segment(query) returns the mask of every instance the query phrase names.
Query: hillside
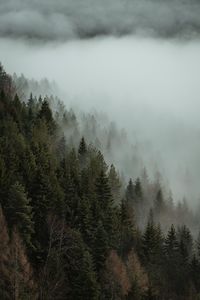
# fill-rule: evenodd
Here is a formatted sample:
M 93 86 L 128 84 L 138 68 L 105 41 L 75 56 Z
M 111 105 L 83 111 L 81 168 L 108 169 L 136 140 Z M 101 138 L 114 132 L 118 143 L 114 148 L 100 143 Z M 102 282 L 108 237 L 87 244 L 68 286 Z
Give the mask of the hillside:
M 136 177 L 128 180 L 126 174 L 122 176 L 112 162 L 112 155 L 108 155 L 110 148 L 115 153 L 115 145 L 126 142 L 126 137 L 112 126 L 101 130 L 95 115 L 84 115 L 82 122 L 73 110 L 64 107 L 63 103 L 53 96 L 38 96 L 38 92 L 34 91 L 35 84 L 31 87 L 32 93 L 27 99 L 26 95 L 28 88 L 18 96 L 17 89 L 11 77 L 0 67 L 0 206 L 0 299 L 69 299 L 73 300 L 112 299 L 161 299 L 194 300 L 200 298 L 200 235 L 198 238 L 199 212 L 192 213 L 186 201 L 176 204 L 158 178 L 154 181 L 150 180 L 146 169 Z M 109 156 L 109 164 L 104 158 Z

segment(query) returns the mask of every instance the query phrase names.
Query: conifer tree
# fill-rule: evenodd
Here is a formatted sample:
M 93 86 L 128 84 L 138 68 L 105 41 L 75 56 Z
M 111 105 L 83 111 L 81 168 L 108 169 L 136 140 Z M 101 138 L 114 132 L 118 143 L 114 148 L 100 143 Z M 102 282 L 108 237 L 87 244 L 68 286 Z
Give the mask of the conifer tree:
M 26 243 L 30 248 L 31 244 L 32 235 L 34 231 L 34 226 L 32 218 L 32 209 L 30 205 L 30 201 L 27 197 L 27 195 L 23 186 L 18 182 L 15 183 L 15 184 L 11 186 L 8 197 L 8 202 L 5 208 L 6 214 L 9 221 L 9 223 L 12 227 L 16 227 L 19 231 L 25 243 Z
M 174 226 L 172 223 L 171 227 L 168 232 L 167 236 L 165 240 L 164 247 L 165 253 L 167 258 L 172 259 L 176 258 L 176 256 L 178 252 L 178 243 L 176 231 Z
M 11 299 L 12 295 L 12 287 L 10 277 L 11 267 L 10 262 L 10 258 L 9 237 L 8 230 L 6 222 L 1 206 L 0 207 L 0 241 L 1 239 L 0 248 L 0 298 L 3 299 L 7 300 Z
M 97 199 L 98 199 L 100 204 L 102 208 L 105 208 L 111 204 L 112 204 L 112 201 L 111 192 L 108 179 L 106 175 L 103 170 L 102 170 L 99 176 L 96 180 L 96 189 Z
M 135 195 L 134 185 L 132 179 L 130 179 L 128 185 L 126 189 L 126 198 L 128 202 L 129 203 L 131 204 L 129 205 L 134 205 L 134 201 L 133 203 Z
M 153 261 L 154 262 L 156 251 L 158 246 L 157 231 L 156 226 L 153 219 L 152 210 L 150 213 L 149 219 L 146 226 L 143 236 L 142 241 L 142 245 L 144 261 L 147 263 L 147 261 L 150 265 Z
M 74 294 L 74 299 L 81 299 L 79 300 L 85 299 L 89 299 L 98 300 L 99 298 L 99 286 L 97 282 L 97 277 L 95 272 L 94 269 L 92 258 L 90 254 L 86 249 L 83 254 L 82 260 L 79 273 L 78 276 L 78 280 L 80 283 L 79 287 Z
M 136 232 L 136 227 L 134 221 L 134 213 L 133 209 L 130 209 L 128 203 L 126 202 L 128 201 L 123 199 L 121 203 L 120 210 L 120 221 L 119 230 L 120 232 L 119 248 L 120 255 L 123 256 L 127 255 L 134 245 L 135 234 Z
M 82 137 L 80 142 L 78 152 L 80 156 L 84 156 L 86 154 L 87 150 L 87 148 L 84 137 Z
M 64 135 L 62 135 L 58 142 L 57 149 L 58 156 L 60 161 L 64 159 L 66 155 L 66 140 Z
M 193 241 L 189 228 L 188 228 L 184 225 L 178 228 L 178 234 L 179 248 L 181 252 L 182 258 L 187 261 L 189 260 L 192 254 L 193 246 Z
M 84 137 L 82 137 L 82 138 L 79 145 L 78 152 L 79 157 L 80 165 L 82 169 L 85 167 L 86 167 L 87 150 L 87 147 Z
M 100 177 L 97 177 L 95 185 L 96 189 L 96 197 L 100 211 L 101 221 L 102 219 L 103 225 L 104 227 L 109 236 L 111 242 L 113 238 L 113 234 L 115 217 L 114 205 L 113 200 L 111 193 L 111 190 L 109 184 L 108 178 L 104 172 L 103 170 L 102 170 L 99 176 Z
M 135 183 L 135 194 L 138 199 L 138 200 L 142 198 L 142 188 L 141 183 L 139 178 L 138 177 Z
M 191 279 L 195 288 L 196 292 L 199 293 L 200 291 L 200 262 L 197 258 L 196 255 L 193 255 L 193 256 L 190 263 L 190 273 Z
M 48 102 L 46 98 L 42 103 L 42 105 L 38 115 L 40 119 L 42 119 L 46 121 L 49 131 L 52 134 L 55 130 L 56 126 L 55 122 L 53 118 L 52 112 L 51 110 Z
M 92 215 L 91 206 L 89 201 L 88 198 L 84 197 L 80 199 L 80 204 L 79 211 L 78 215 L 79 221 L 78 220 L 80 230 L 83 236 L 84 241 L 88 244 L 90 244 L 91 243 L 94 230 L 93 225 L 92 219 Z
M 156 195 L 155 204 L 155 211 L 158 216 L 159 216 L 162 211 L 163 213 L 164 207 L 164 203 L 163 194 L 161 189 L 159 189 Z
M 119 201 L 120 200 L 121 192 L 120 193 L 121 188 L 121 184 L 119 176 L 117 173 L 115 168 L 113 164 L 110 166 L 109 175 L 108 173 L 109 183 L 111 188 L 111 192 L 113 197 L 116 201 Z
M 179 262 L 179 246 L 177 238 L 177 234 L 173 224 L 172 224 L 165 239 L 164 245 L 165 259 L 164 264 L 165 268 L 166 284 L 165 282 L 166 288 L 170 291 L 169 298 L 171 293 L 173 294 L 175 292 L 177 284 L 177 280 L 179 275 L 180 270 L 179 267 L 180 267 Z
M 103 268 L 108 252 L 109 248 L 109 244 L 108 235 L 103 226 L 102 222 L 100 221 L 99 221 L 96 227 L 96 229 L 94 235 L 94 243 L 92 247 L 93 251 L 94 262 L 96 267 L 96 271 L 98 272 Z

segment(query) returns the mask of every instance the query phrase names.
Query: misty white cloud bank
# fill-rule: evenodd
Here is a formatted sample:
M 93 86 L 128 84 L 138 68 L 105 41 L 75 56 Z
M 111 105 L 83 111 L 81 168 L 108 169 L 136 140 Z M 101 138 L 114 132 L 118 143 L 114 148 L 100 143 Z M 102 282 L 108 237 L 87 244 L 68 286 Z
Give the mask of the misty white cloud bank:
M 43 40 L 67 40 L 77 38 L 93 37 L 99 35 L 115 35 L 120 36 L 134 33 L 146 35 L 151 35 L 167 37 L 178 36 L 199 36 L 200 22 L 200 4 L 198 0 L 100 0 L 41 0 L 0 0 L 0 37 L 6 37 L 25 38 Z

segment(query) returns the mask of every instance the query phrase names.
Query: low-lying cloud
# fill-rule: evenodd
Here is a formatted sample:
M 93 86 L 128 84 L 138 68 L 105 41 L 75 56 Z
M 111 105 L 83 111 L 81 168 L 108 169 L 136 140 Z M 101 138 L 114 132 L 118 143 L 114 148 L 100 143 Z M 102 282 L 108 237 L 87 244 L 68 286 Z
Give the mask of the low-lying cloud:
M 107 0 L 44 0 L 6 0 L 8 1 L 0 0 L 0 36 L 5 37 L 24 38 L 36 40 L 44 40 L 48 41 L 57 40 L 64 40 L 93 37 L 100 35 L 112 35 L 119 36 L 131 34 L 162 36 L 163 37 L 184 37 L 199 36 L 200 24 L 200 4 L 198 0 L 174 0 L 176 1 L 168 0 Z

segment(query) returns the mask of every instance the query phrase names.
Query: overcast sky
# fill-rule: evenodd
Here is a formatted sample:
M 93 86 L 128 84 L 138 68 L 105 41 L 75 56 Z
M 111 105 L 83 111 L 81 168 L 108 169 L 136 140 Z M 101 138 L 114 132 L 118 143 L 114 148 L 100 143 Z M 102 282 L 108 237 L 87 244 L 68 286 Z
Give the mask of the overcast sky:
M 153 35 L 167 37 L 178 36 L 190 38 L 199 34 L 200 24 L 200 5 L 198 0 L 83 0 L 5 0 L 0 0 L 0 35 L 3 37 L 24 37 L 29 39 L 60 40 L 68 40 L 72 38 L 83 38 L 92 37 L 100 34 L 109 35 L 122 35 L 136 33 L 146 35 Z

